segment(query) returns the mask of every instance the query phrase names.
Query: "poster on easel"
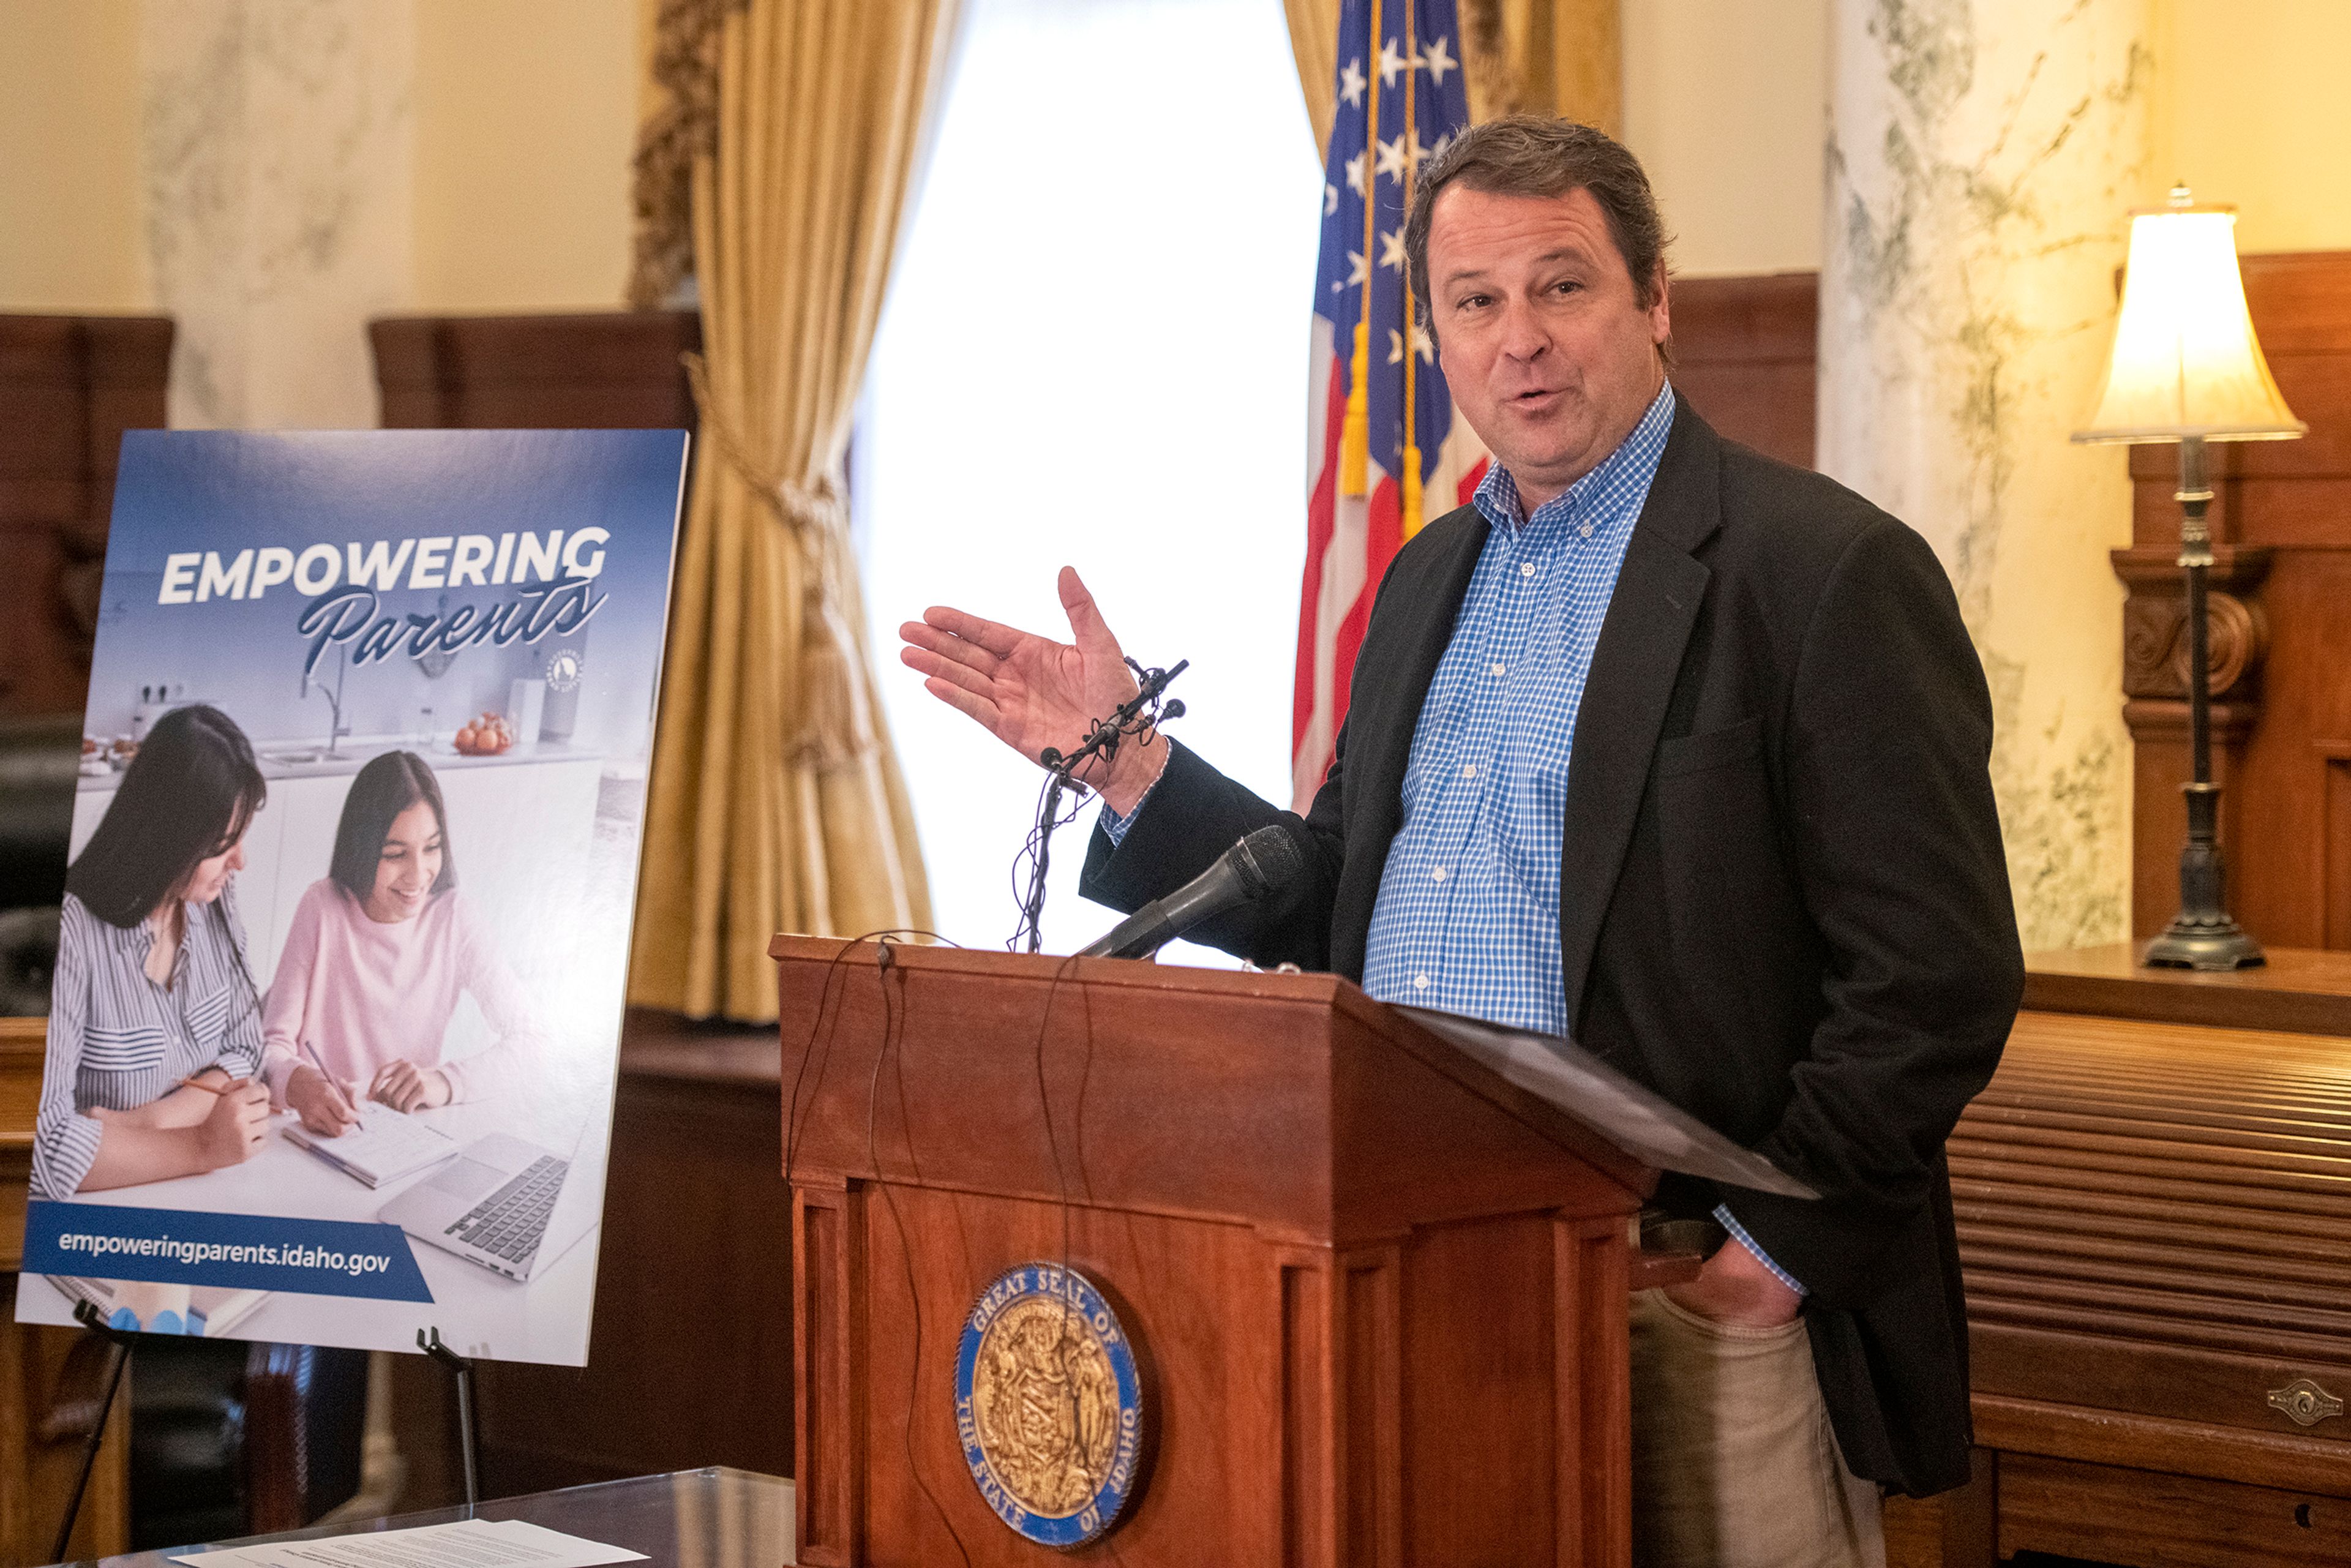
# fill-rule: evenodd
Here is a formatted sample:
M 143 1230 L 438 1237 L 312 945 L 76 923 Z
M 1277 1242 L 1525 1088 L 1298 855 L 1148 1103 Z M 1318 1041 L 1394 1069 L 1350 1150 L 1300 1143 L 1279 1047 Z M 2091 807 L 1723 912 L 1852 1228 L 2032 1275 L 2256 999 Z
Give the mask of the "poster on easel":
M 18 1321 L 68 1324 L 83 1301 L 125 1330 L 415 1352 L 421 1329 L 470 1357 L 585 1364 L 629 948 L 686 438 L 681 431 L 354 433 L 132 432 L 124 438 L 101 591 L 17 1295 Z

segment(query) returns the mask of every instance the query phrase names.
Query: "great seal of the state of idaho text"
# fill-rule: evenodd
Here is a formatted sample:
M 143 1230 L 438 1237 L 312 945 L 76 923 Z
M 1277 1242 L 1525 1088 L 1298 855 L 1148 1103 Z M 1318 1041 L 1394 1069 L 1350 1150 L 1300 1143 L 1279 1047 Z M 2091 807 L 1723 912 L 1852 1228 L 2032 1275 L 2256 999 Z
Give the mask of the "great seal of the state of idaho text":
M 1008 1270 L 977 1295 L 962 1330 L 956 1369 L 957 1436 L 973 1479 L 991 1510 L 1011 1529 L 1039 1544 L 1069 1548 L 1094 1540 L 1111 1528 L 1136 1490 L 1144 1413 L 1134 1350 L 1119 1319 L 1099 1290 L 1081 1274 L 1051 1263 L 1031 1262 Z

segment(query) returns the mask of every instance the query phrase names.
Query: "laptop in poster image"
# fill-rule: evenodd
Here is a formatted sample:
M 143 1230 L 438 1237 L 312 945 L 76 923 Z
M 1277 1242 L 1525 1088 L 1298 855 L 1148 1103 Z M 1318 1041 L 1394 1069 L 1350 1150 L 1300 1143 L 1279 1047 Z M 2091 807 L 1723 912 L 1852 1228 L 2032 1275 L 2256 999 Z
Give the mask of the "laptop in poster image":
M 569 1156 L 500 1133 L 477 1139 L 380 1209 L 378 1219 L 400 1226 L 406 1234 L 517 1282 L 526 1282 L 558 1260 L 595 1228 L 601 1218 L 603 1140 L 582 1130 Z

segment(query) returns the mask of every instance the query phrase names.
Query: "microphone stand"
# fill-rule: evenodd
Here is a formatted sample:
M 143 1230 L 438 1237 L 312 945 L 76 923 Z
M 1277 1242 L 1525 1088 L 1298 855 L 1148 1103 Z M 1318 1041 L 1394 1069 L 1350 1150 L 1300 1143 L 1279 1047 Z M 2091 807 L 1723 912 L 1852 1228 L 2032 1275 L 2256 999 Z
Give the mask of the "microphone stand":
M 1181 716 L 1185 710 L 1181 700 L 1162 703 L 1165 686 L 1188 667 L 1188 660 L 1179 660 L 1173 667 L 1146 669 L 1130 657 L 1125 662 L 1139 680 L 1137 692 L 1094 727 L 1074 749 L 1066 755 L 1052 747 L 1044 748 L 1038 759 L 1048 774 L 1036 822 L 1024 852 L 1030 860 L 1029 876 L 1021 904 L 1021 920 L 1008 946 L 1034 954 L 1041 948 L 1041 922 L 1051 834 L 1062 823 L 1062 800 L 1066 791 L 1084 795 L 1088 788 L 1074 778 L 1078 768 L 1094 757 L 1112 762 L 1125 737 L 1147 735 L 1164 722 Z

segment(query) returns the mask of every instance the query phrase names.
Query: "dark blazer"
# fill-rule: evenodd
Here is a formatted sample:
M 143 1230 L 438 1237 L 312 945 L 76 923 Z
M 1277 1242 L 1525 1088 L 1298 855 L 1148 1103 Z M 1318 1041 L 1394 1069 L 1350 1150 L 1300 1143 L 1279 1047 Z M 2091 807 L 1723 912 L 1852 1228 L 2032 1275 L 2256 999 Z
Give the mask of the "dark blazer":
M 1970 1475 L 1966 1325 L 1943 1145 L 1959 1113 L 1992 1074 L 2022 994 L 2022 965 L 1988 768 L 1993 729 L 1988 689 L 1945 571 L 1918 535 L 1836 483 L 1723 440 L 1681 402 L 1596 644 L 1571 754 L 1560 913 L 1564 992 L 1577 1040 L 1823 1193 L 1813 1204 L 1668 1177 L 1659 1199 L 1686 1213 L 1725 1201 L 1770 1255 L 1808 1287 L 1804 1315 L 1834 1430 L 1855 1472 L 1918 1496 L 1960 1485 Z M 1309 867 L 1287 894 L 1214 921 L 1195 936 L 1264 965 L 1288 961 L 1359 979 L 1416 724 L 1489 529 L 1474 507 L 1436 520 L 1398 553 L 1380 590 L 1359 656 L 1336 759 L 1304 820 L 1269 805 L 1176 744 L 1163 779 L 1117 849 L 1097 831 L 1081 884 L 1087 896 L 1128 911 L 1190 879 L 1246 832 L 1280 820 L 1296 828 Z

